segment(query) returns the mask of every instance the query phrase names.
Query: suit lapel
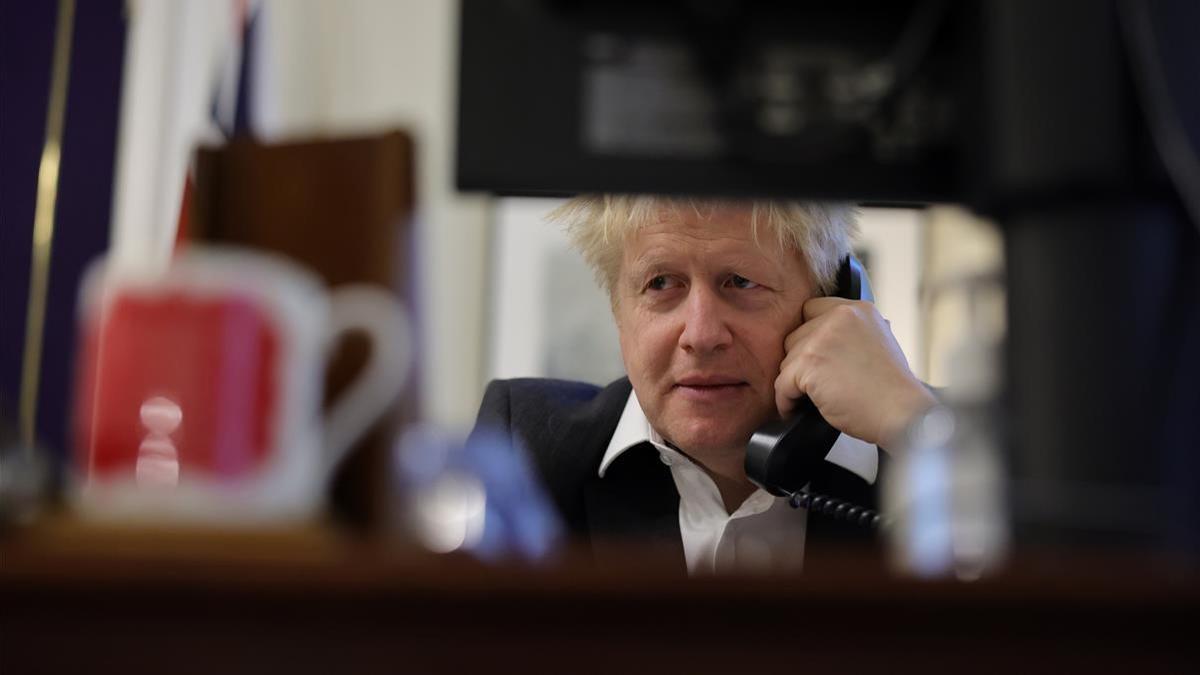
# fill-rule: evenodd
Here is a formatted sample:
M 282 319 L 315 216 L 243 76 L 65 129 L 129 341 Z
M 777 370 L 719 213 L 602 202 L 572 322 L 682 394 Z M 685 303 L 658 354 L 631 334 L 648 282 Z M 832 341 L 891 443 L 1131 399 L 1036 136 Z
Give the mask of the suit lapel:
M 660 461 L 657 450 L 648 443 L 630 448 L 607 469 L 604 478 L 598 476 L 599 465 L 632 390 L 629 380 L 623 378 L 604 389 L 589 408 L 579 418 L 580 437 L 590 439 L 583 455 L 587 472 L 582 477 L 583 523 L 597 563 L 602 566 L 627 564 L 629 543 L 658 550 L 664 557 L 673 556 L 678 562 L 680 571 L 687 571 L 679 526 L 679 497 L 668 467 Z
M 603 478 L 596 476 L 585 485 L 585 505 L 593 551 L 598 564 L 604 566 L 621 564 L 631 542 L 654 550 L 664 556 L 671 556 L 680 563 L 680 571 L 685 571 L 685 561 L 679 525 L 679 497 L 669 470 L 659 459 L 657 450 L 647 442 L 628 450 L 608 468 Z

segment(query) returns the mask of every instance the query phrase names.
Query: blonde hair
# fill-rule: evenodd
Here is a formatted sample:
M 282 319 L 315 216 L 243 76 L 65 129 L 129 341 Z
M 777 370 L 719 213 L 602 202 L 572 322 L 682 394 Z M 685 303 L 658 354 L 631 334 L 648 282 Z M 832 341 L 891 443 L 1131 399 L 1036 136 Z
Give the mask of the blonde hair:
M 564 225 L 571 242 L 593 269 L 599 284 L 613 297 L 622 258 L 622 250 L 627 237 L 659 218 L 663 212 L 689 208 L 702 218 L 705 211 L 722 204 L 750 205 L 752 234 L 757 242 L 759 221 L 763 221 L 776 234 L 780 247 L 803 254 L 818 293 L 825 296 L 834 290 L 839 262 L 851 253 L 851 240 L 857 233 L 857 214 L 852 204 L 786 201 L 737 201 L 640 195 L 584 195 L 573 198 L 547 215 L 546 219 Z

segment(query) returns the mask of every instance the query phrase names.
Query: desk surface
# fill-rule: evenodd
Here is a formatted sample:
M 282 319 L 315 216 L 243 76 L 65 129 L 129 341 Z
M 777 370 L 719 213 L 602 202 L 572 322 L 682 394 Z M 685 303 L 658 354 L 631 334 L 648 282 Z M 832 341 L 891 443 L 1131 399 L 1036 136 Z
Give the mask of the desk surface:
M 321 528 L 283 532 L 194 532 L 100 529 L 60 525 L 10 533 L 0 540 L 0 672 L 286 672 L 455 672 L 484 668 L 623 673 L 632 667 L 698 671 L 830 667 L 840 671 L 931 665 L 975 672 L 1024 668 L 1135 668 L 1135 672 L 1187 670 L 1199 655 L 1200 579 L 1191 571 L 1147 560 L 1085 557 L 1028 562 L 996 578 L 970 584 L 897 580 L 871 562 L 849 554 L 813 561 L 803 576 L 682 579 L 666 563 L 631 551 L 628 570 L 603 572 L 568 560 L 551 568 L 486 567 L 463 557 L 426 555 L 396 546 L 346 537 Z

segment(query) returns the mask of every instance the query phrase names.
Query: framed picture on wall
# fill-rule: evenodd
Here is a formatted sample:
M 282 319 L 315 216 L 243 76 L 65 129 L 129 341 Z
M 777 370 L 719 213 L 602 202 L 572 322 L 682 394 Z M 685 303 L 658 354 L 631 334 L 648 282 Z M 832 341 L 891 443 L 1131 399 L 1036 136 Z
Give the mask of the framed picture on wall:
M 506 198 L 498 199 L 493 234 L 489 327 L 485 366 L 488 378 L 547 377 L 583 381 L 603 385 L 624 375 L 617 334 L 607 296 L 580 255 L 572 249 L 560 225 L 544 221 L 547 214 L 563 202 L 556 199 Z
M 854 250 L 867 271 L 880 313 L 890 322 L 891 328 L 914 373 L 919 377 L 924 377 L 924 338 L 920 299 L 925 211 L 921 209 L 879 208 L 862 208 L 859 214 L 860 233 L 854 244 Z

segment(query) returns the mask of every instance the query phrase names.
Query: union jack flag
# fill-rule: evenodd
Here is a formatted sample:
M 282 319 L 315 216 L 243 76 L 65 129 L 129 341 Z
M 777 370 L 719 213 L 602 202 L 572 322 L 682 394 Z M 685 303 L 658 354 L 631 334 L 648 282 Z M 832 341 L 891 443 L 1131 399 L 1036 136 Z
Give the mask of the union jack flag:
M 256 132 L 255 95 L 262 69 L 256 66 L 261 45 L 259 37 L 266 7 L 262 0 L 141 0 L 130 4 L 110 253 L 118 266 L 162 268 L 169 262 L 173 249 L 186 234 L 192 155 L 198 143 L 217 143 Z

